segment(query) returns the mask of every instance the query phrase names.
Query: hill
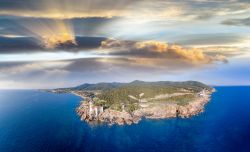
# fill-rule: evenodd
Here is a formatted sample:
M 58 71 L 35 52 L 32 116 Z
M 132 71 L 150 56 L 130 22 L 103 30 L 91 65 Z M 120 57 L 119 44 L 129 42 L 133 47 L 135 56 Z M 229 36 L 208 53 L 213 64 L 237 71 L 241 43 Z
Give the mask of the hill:
M 135 86 L 142 87 L 146 87 L 150 86 L 154 87 L 155 86 L 160 87 L 179 88 L 184 88 L 196 90 L 198 91 L 204 88 L 211 89 L 212 89 L 211 87 L 204 84 L 200 82 L 196 81 L 188 81 L 180 82 L 166 81 L 148 82 L 136 80 L 129 83 L 121 83 L 117 82 L 107 83 L 100 83 L 92 84 L 86 83 L 75 87 L 69 88 L 66 89 L 77 90 L 87 90 L 91 91 L 96 90 L 100 90 L 102 91 L 114 89 L 122 87 L 127 87 L 131 86 L 131 87 Z

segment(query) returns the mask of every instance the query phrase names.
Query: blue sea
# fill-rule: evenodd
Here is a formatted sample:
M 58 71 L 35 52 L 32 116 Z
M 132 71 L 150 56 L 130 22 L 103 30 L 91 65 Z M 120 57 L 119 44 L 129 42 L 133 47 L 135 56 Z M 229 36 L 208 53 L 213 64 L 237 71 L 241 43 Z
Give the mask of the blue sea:
M 217 92 L 213 94 L 212 99 L 205 108 L 205 112 L 191 118 L 185 119 L 178 118 L 162 120 L 142 120 L 139 124 L 128 126 L 113 126 L 101 125 L 93 126 L 81 121 L 75 111 L 81 99 L 79 97 L 69 94 L 57 94 L 42 92 L 34 90 L 0 90 L 0 152 L 72 152 L 76 151 L 89 152 L 99 152 L 103 151 L 108 152 L 195 152 L 250 152 L 250 87 L 216 87 Z

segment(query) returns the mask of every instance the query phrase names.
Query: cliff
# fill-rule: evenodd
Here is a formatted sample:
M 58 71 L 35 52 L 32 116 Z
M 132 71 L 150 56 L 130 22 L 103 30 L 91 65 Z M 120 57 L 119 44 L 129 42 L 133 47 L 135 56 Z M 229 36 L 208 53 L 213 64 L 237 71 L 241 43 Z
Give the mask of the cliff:
M 120 125 L 138 123 L 142 118 L 151 119 L 163 119 L 176 117 L 187 118 L 198 114 L 204 110 L 204 107 L 209 100 L 214 89 L 210 87 L 200 83 L 172 83 L 170 86 L 170 82 L 164 83 L 165 82 L 159 83 L 150 83 L 138 81 L 126 85 L 119 83 L 115 83 L 116 88 L 112 84 L 112 89 L 104 90 L 71 90 L 71 92 L 82 97 L 85 100 L 81 102 L 79 107 L 76 110 L 81 119 L 88 122 L 114 124 L 118 124 Z

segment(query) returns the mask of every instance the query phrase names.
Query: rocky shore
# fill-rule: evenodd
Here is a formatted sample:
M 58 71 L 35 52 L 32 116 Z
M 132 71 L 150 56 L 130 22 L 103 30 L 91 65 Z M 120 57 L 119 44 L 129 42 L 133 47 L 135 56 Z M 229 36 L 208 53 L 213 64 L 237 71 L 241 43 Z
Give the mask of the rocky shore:
M 205 92 L 201 95 L 197 95 L 194 100 L 190 101 L 187 105 L 179 105 L 175 103 L 153 104 L 149 104 L 146 106 L 142 106 L 138 109 L 132 112 L 128 112 L 124 110 L 120 111 L 109 108 L 102 110 L 100 110 L 96 108 L 94 112 L 92 112 L 88 109 L 92 108 L 92 104 L 90 102 L 82 101 L 80 105 L 76 110 L 82 121 L 83 120 L 89 122 L 106 123 L 111 125 L 114 124 L 122 125 L 127 124 L 129 125 L 134 123 L 138 123 L 142 118 L 153 119 L 161 119 L 172 118 L 176 117 L 187 118 L 198 114 L 204 111 L 204 107 L 210 100 L 211 95 L 214 90 L 212 91 L 207 91 Z M 79 93 L 74 92 L 74 94 L 80 95 L 79 94 Z

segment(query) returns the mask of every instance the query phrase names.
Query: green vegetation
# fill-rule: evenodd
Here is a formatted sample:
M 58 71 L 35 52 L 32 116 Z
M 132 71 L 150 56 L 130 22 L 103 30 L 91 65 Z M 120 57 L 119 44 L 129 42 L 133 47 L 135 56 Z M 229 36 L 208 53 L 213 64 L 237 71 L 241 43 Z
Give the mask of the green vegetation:
M 126 105 L 125 110 L 128 112 L 132 112 L 138 109 L 139 109 L 139 104 L 135 103 L 134 104 L 130 104 Z
M 145 94 L 141 97 L 144 98 L 153 98 L 157 95 L 164 94 L 170 94 L 178 92 L 185 92 L 185 90 L 194 93 L 194 94 L 188 94 L 179 96 L 175 96 L 165 99 L 158 99 L 167 102 L 174 102 L 178 104 L 179 105 L 185 105 L 189 102 L 194 99 L 194 95 L 196 93 L 203 89 L 191 86 L 187 86 L 183 87 L 179 86 L 169 86 L 167 85 L 165 86 L 161 84 L 149 84 L 145 83 L 145 84 L 131 84 L 117 88 L 109 90 L 103 91 L 100 95 L 96 96 L 101 100 L 102 100 L 106 101 L 106 105 L 107 107 L 111 107 L 114 109 L 121 110 L 122 105 L 125 105 L 127 111 L 131 112 L 139 108 L 138 104 L 140 99 L 140 94 L 143 93 Z M 129 97 L 132 96 L 136 98 L 136 99 Z
M 95 105 L 99 106 L 103 106 L 105 108 L 109 108 L 121 111 L 124 104 L 126 111 L 131 112 L 139 108 L 139 102 L 141 98 L 147 99 L 152 98 L 158 95 L 164 94 L 183 93 L 192 93 L 183 95 L 170 97 L 170 98 L 151 100 L 148 102 L 174 102 L 180 105 L 185 105 L 189 102 L 194 99 L 196 93 L 200 92 L 204 89 L 211 90 L 212 88 L 202 83 L 196 81 L 176 82 L 165 81 L 153 82 L 146 82 L 137 80 L 130 83 L 110 83 L 84 84 L 73 88 L 57 89 L 60 91 L 73 91 L 77 90 L 84 91 L 89 92 L 87 91 L 95 92 L 95 96 L 94 101 Z M 139 97 L 142 92 L 143 96 Z
M 101 106 L 105 107 L 109 105 L 105 104 L 108 103 L 104 100 L 102 100 L 98 98 L 94 98 L 93 100 L 95 105 L 97 106 Z
M 115 103 L 111 105 L 110 104 L 110 108 L 114 110 L 121 111 L 122 111 L 122 105 L 119 103 Z
M 176 96 L 168 98 L 169 101 L 173 101 L 177 103 L 176 104 L 184 106 L 186 105 L 196 97 L 192 94 L 185 94 L 187 95 Z
M 72 88 L 64 88 L 64 90 L 99 90 L 103 91 L 115 89 L 122 87 L 131 86 L 150 86 L 154 87 L 155 86 L 173 88 L 183 88 L 188 90 L 197 91 L 201 91 L 201 89 L 205 88 L 209 90 L 209 89 L 213 89 L 212 88 L 202 83 L 195 81 L 176 82 L 167 81 L 149 82 L 139 81 L 138 80 L 128 83 L 119 83 L 115 82 L 111 83 L 104 83 L 90 84 L 86 83 Z
M 187 94 L 183 95 L 175 96 L 167 98 L 157 99 L 150 101 L 153 103 L 160 103 L 162 104 L 167 103 L 165 104 L 170 103 L 177 103 L 175 104 L 184 106 L 188 104 L 189 102 L 194 100 L 195 99 L 195 95 L 193 94 Z

